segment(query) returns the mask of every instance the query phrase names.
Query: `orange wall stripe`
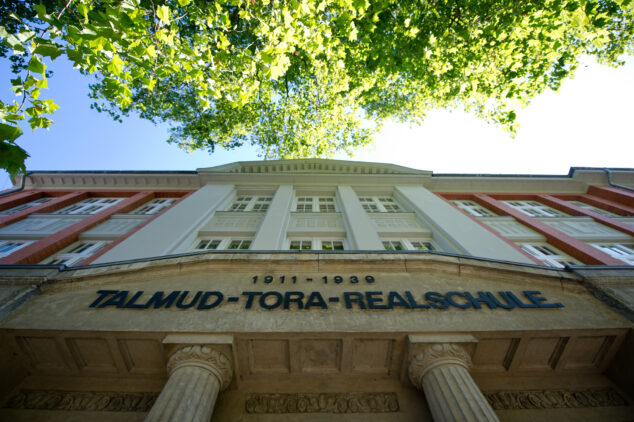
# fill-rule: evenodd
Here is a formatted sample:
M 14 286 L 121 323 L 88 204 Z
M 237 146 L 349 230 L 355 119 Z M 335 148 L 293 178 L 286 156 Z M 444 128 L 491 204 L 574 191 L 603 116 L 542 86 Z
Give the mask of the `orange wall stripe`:
M 81 233 L 108 219 L 113 215 L 119 213 L 125 213 L 130 211 L 144 203 L 154 198 L 154 193 L 150 191 L 137 193 L 121 202 L 66 228 L 52 235 L 31 244 L 0 260 L 0 264 L 37 264 L 42 260 L 76 241 Z
M 38 199 L 44 196 L 41 192 L 23 191 L 11 194 L 4 197 L 0 197 L 0 212 L 28 202 Z
M 621 189 L 610 186 L 598 186 L 594 185 L 589 187 L 587 192 L 588 194 L 596 196 L 620 203 L 628 207 L 634 207 L 634 192 L 631 192 L 624 189 Z
M 619 215 L 628 216 L 634 216 L 634 206 L 631 207 L 593 195 L 584 194 L 579 196 L 577 200 L 612 212 Z
M 493 210 L 502 215 L 509 215 L 513 217 L 518 221 L 545 236 L 549 243 L 575 258 L 579 259 L 582 263 L 594 265 L 624 265 L 623 262 L 612 257 L 591 246 L 545 224 L 540 221 L 521 212 L 485 194 L 475 194 L 474 200 L 484 206 Z
M 26 209 L 10 215 L 0 218 L 0 227 L 3 227 L 21 220 L 34 213 L 51 213 L 83 199 L 89 196 L 86 192 L 72 192 L 74 193 L 69 193 L 64 196 L 58 197 L 42 204 L 32 207 Z
M 620 221 L 598 213 L 592 210 L 578 206 L 569 202 L 559 199 L 550 195 L 538 195 L 537 197 L 538 201 L 550 206 L 554 208 L 572 215 L 593 217 L 591 218 L 600 223 L 632 236 L 634 236 L 634 226 L 624 223 Z

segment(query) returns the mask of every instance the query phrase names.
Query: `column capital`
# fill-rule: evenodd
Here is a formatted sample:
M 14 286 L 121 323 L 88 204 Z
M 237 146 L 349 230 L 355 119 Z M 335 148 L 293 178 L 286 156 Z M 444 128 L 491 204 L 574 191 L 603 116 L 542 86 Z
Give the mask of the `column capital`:
M 206 370 L 210 372 L 218 379 L 220 386 L 220 391 L 226 389 L 231 382 L 233 372 L 232 363 L 232 359 L 221 352 L 208 345 L 188 345 L 179 348 L 170 357 L 167 364 L 167 370 L 170 375 L 174 373 L 177 369 L 185 367 L 198 367 Z
M 433 343 L 426 346 L 421 353 L 414 356 L 409 363 L 408 373 L 411 381 L 417 388 L 422 389 L 422 382 L 423 378 L 430 370 L 441 365 L 458 365 L 463 367 L 468 370 L 472 365 L 470 356 L 464 348 L 457 344 L 451 343 Z

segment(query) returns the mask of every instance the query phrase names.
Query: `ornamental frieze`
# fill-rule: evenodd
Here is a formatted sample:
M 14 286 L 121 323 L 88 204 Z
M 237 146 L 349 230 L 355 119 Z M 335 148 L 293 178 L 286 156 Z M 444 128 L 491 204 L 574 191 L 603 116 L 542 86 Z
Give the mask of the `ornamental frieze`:
M 494 410 L 537 409 L 570 408 L 601 407 L 628 406 L 627 400 L 615 390 L 611 388 L 604 388 L 602 389 L 568 390 L 515 391 L 484 392 L 484 395 Z
M 249 394 L 246 399 L 245 407 L 246 413 L 275 413 L 279 414 L 292 413 L 386 413 L 399 411 L 399 405 L 396 393 L 313 393 L 299 394 L 295 393 L 285 394 Z
M 159 393 L 129 393 L 107 392 L 78 392 L 31 390 L 22 390 L 12 396 L 3 407 L 14 409 L 53 410 L 82 411 L 140 412 L 149 412 Z

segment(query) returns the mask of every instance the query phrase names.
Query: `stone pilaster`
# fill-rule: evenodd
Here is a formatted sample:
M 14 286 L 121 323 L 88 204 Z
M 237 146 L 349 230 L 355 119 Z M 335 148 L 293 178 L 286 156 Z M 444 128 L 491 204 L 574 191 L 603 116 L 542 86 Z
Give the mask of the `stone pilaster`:
M 466 422 L 481 421 L 500 421 L 469 373 L 471 362 L 469 355 L 463 348 L 455 344 L 443 343 L 429 345 L 411 360 L 408 371 L 411 382 L 419 389 L 424 391 L 428 404 L 435 422 L 445 422 L 462 421 Z
M 201 345 L 190 345 L 178 349 L 170 358 L 167 365 L 169 379 L 146 418 L 144 422 L 209 422 L 218 394 L 230 384 L 232 377 L 232 363 L 230 358 L 209 346 Z

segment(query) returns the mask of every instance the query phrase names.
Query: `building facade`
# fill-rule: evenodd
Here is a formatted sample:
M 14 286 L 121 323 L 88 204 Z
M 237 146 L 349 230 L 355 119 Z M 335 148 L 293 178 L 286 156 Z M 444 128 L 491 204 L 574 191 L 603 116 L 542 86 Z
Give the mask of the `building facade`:
M 0 310 L 1 356 L 0 421 L 323 421 L 474 421 L 583 420 L 632 421 L 634 390 L 634 169 L 573 168 L 567 176 L 442 175 L 388 164 L 312 159 L 236 163 L 188 172 L 31 172 L 0 198 Z

